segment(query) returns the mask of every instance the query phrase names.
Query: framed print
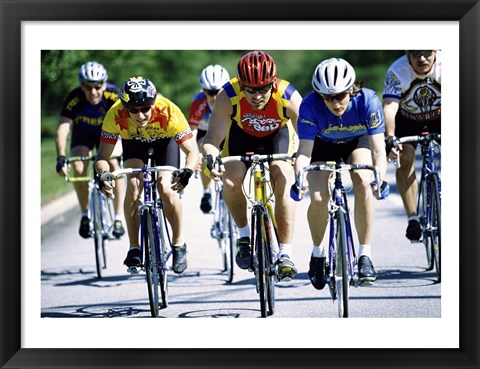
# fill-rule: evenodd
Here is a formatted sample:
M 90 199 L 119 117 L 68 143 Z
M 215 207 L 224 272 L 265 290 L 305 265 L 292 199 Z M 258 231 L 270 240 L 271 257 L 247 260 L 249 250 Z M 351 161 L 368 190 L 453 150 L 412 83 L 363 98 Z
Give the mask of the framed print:
M 45 1 L 19 2 L 1 0 L 2 33 L 1 50 L 0 195 L 0 273 L 1 277 L 0 314 L 0 368 L 68 368 L 264 368 L 416 368 L 431 367 L 454 368 L 479 368 L 479 327 L 478 312 L 479 272 L 478 229 L 479 111 L 479 43 L 480 6 L 477 1 L 377 1 L 308 1 L 292 2 L 284 0 L 234 1 L 215 2 L 207 0 L 114 2 L 105 0 L 88 3 L 69 0 L 55 3 Z M 263 47 L 262 36 L 274 39 L 271 49 L 295 49 L 295 39 L 290 33 L 306 42 L 338 42 L 338 49 L 370 49 L 374 39 L 381 38 L 391 45 L 390 49 L 402 49 L 406 44 L 401 32 L 381 35 L 396 21 L 411 38 L 413 45 L 428 45 L 428 24 L 441 22 L 458 27 L 459 41 L 459 74 L 446 81 L 444 86 L 460 86 L 458 96 L 450 96 L 451 106 L 444 107 L 459 123 L 458 140 L 459 161 L 453 163 L 460 176 L 455 183 L 459 201 L 458 235 L 448 235 L 459 242 L 458 263 L 444 260 L 444 266 L 458 276 L 457 301 L 450 301 L 458 314 L 450 326 L 459 344 L 405 346 L 393 344 L 403 320 L 385 319 L 375 323 L 383 326 L 382 331 L 374 327 L 367 334 L 375 336 L 381 331 L 383 345 L 357 347 L 353 345 L 322 345 L 322 340 L 329 340 L 328 330 L 308 334 L 318 338 L 318 345 L 304 345 L 301 335 L 306 323 L 294 318 L 273 320 L 267 325 L 261 319 L 247 324 L 251 332 L 239 335 L 239 324 L 228 325 L 227 339 L 234 342 L 254 337 L 247 348 L 242 342 L 227 348 L 218 346 L 205 330 L 193 329 L 192 319 L 179 319 L 178 331 L 171 325 L 150 345 L 135 344 L 144 331 L 149 329 L 149 318 L 133 324 L 138 319 L 102 319 L 102 329 L 89 331 L 90 319 L 44 319 L 39 326 L 31 324 L 41 317 L 31 313 L 30 302 L 39 300 L 39 285 L 29 283 L 38 266 L 36 238 L 31 236 L 38 233 L 36 199 L 30 194 L 38 190 L 38 154 L 35 150 L 40 118 L 30 113 L 39 109 L 41 97 L 39 53 L 31 51 L 31 30 L 38 26 L 52 27 L 63 42 L 64 50 L 107 49 L 162 49 L 188 48 L 209 50 L 202 45 L 182 43 L 185 38 L 211 37 L 210 45 L 236 50 Z M 340 321 L 334 329 L 347 331 L 349 336 L 361 338 L 370 323 L 367 319 L 352 319 L 353 323 Z M 307 40 L 299 29 L 329 23 L 334 31 L 317 34 L 318 39 Z M 202 29 L 205 24 L 223 31 L 232 25 L 237 27 L 226 36 L 195 34 L 195 27 Z M 71 344 L 68 337 L 51 337 L 61 324 L 68 326 L 68 333 L 87 344 Z M 411 330 L 412 340 L 433 340 L 431 332 Z M 279 349 L 258 344 L 259 337 L 269 340 L 285 340 Z M 54 44 L 52 33 L 37 34 L 39 44 Z M 406 30 L 420 23 L 425 31 L 413 37 Z M 87 27 L 98 27 L 99 41 L 91 37 Z M 296 333 L 289 337 L 282 337 L 282 327 L 290 327 Z M 362 21 L 372 25 L 374 33 L 362 32 Z M 183 341 L 186 345 L 162 345 L 162 341 Z M 158 30 L 144 34 L 147 40 L 138 38 L 139 30 Z M 122 345 L 111 344 L 121 336 Z M 93 41 L 87 48 L 84 37 Z M 209 323 L 210 327 L 219 327 L 219 322 Z M 438 321 L 433 317 L 428 324 L 433 325 Z M 359 43 L 351 43 L 356 36 Z M 43 340 L 41 345 L 30 345 Z

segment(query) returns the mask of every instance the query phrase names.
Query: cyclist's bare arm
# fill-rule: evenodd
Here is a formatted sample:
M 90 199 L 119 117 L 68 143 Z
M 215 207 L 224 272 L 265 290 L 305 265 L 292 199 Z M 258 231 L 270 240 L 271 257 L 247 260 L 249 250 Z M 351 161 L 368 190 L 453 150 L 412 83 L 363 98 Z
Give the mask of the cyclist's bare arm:
M 373 135 L 369 135 L 369 141 L 371 152 L 373 165 L 377 166 L 380 172 L 381 178 L 385 178 L 386 173 L 387 169 L 387 160 L 385 150 L 385 146 L 384 135 L 381 133 Z
M 204 136 L 202 148 L 203 157 L 206 158 L 209 154 L 215 159 L 219 154 L 219 147 L 223 139 L 224 140 L 227 133 L 231 115 L 232 113 L 232 105 L 225 91 L 221 90 L 215 101 L 213 112 L 209 122 L 209 126 L 206 135 Z M 214 170 L 211 171 L 211 175 L 212 179 L 219 179 L 224 169 L 222 167 L 220 171 Z
M 297 122 L 299 114 L 299 109 L 302 101 L 302 97 L 296 90 L 295 92 L 292 96 L 289 104 L 287 108 L 287 114 L 290 118 L 292 122 L 294 128 L 296 133 L 298 133 L 298 129 Z
M 97 172 L 105 171 L 110 172 L 110 166 L 108 160 L 112 155 L 115 145 L 101 141 L 98 150 L 97 155 L 97 159 L 95 165 Z M 110 197 L 113 193 L 113 189 L 115 186 L 115 181 L 110 182 L 105 182 L 102 192 L 106 195 Z
M 383 110 L 385 118 L 385 124 L 386 130 L 385 134 L 387 137 L 395 135 L 395 117 L 398 111 L 399 107 L 399 100 L 391 98 L 385 98 L 383 102 Z M 388 155 L 391 160 L 398 160 L 398 150 L 395 148 L 393 148 Z
M 57 156 L 66 156 L 67 150 L 67 140 L 73 121 L 69 118 L 60 115 L 56 136 L 56 146 Z M 62 170 L 58 172 L 58 175 L 64 177 L 68 175 L 66 165 Z
M 199 158 L 199 152 L 195 136 L 190 137 L 192 138 L 186 140 L 180 144 L 180 149 L 184 152 L 186 156 L 185 167 L 190 169 L 193 171 L 195 171 L 197 167 Z

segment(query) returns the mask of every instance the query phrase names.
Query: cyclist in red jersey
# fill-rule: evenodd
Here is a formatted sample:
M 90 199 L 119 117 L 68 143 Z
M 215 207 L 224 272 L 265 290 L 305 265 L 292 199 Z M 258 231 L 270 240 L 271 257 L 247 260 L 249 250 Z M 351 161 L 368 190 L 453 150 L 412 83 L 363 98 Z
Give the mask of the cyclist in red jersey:
M 219 65 L 209 65 L 202 70 L 200 77 L 200 83 L 202 90 L 195 95 L 191 104 L 188 116 L 188 122 L 197 141 L 199 148 L 201 147 L 203 139 L 207 131 L 211 114 L 212 112 L 216 97 L 223 85 L 230 80 L 229 72 L 223 67 Z M 209 214 L 212 208 L 211 183 L 211 179 L 200 170 L 200 175 L 203 187 L 203 194 L 200 207 L 204 214 Z M 202 161 L 200 159 L 200 169 Z
M 67 176 L 67 160 L 66 156 L 67 146 L 67 137 L 72 129 L 70 149 L 70 156 L 90 156 L 95 146 L 98 150 L 102 124 L 105 114 L 118 98 L 118 88 L 114 85 L 106 82 L 108 77 L 107 72 L 103 65 L 94 61 L 89 61 L 81 66 L 78 75 L 80 86 L 71 91 L 64 101 L 60 115 L 56 138 L 57 159 L 56 172 L 63 177 Z M 84 238 L 90 237 L 90 221 L 88 214 L 89 197 L 88 192 L 88 182 L 75 182 L 74 187 L 82 214 L 79 231 L 80 235 Z M 123 213 L 123 202 L 125 187 L 124 181 L 120 180 L 115 190 L 116 196 L 114 202 L 115 217 L 113 235 L 118 238 L 125 233 L 122 223 Z M 88 162 L 78 161 L 73 164 L 74 176 L 86 176 L 88 168 Z M 111 159 L 109 163 L 113 171 L 119 169 L 120 165 L 118 159 Z M 113 157 L 122 155 L 121 140 L 119 141 L 113 153 Z
M 277 78 L 276 63 L 270 55 L 261 51 L 252 51 L 243 56 L 239 61 L 237 67 L 237 76 L 224 85 L 217 97 L 207 133 L 202 147 L 205 160 L 205 171 L 216 181 L 223 175 L 225 201 L 239 229 L 239 237 L 237 244 L 236 264 L 243 269 L 251 268 L 250 228 L 247 219 L 247 202 L 242 190 L 242 184 L 248 168 L 241 162 L 228 163 L 218 171 L 212 167 L 218 156 L 221 142 L 225 139 L 222 156 L 243 155 L 250 151 L 259 154 L 287 153 L 293 154 L 297 147 L 296 128 L 299 109 L 302 98 L 296 89 L 287 81 Z M 275 215 L 278 227 L 279 251 L 277 265 L 280 278 L 288 280 L 297 274 L 297 269 L 291 259 L 294 216 L 294 204 L 289 195 L 289 189 L 294 180 L 292 164 L 284 161 L 273 161 L 270 165 L 270 171 L 275 197 Z

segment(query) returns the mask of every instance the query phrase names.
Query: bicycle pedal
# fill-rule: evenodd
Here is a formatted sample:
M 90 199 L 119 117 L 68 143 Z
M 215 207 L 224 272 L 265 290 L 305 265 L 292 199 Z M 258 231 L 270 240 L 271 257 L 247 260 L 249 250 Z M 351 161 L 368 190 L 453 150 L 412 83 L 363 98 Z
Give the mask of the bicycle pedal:
M 127 272 L 129 272 L 131 274 L 139 274 L 140 272 L 139 267 L 133 266 L 127 268 Z
M 362 287 L 366 287 L 371 286 L 374 284 L 374 281 L 366 280 L 361 280 L 360 282 L 359 280 L 358 286 Z

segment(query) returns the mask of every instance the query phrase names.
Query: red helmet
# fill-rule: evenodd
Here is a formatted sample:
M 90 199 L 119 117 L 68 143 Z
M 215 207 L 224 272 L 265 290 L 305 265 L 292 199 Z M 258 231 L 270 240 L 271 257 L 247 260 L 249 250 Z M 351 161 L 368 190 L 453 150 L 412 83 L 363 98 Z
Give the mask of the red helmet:
M 251 87 L 259 87 L 264 86 L 275 81 L 276 75 L 276 65 L 274 59 L 267 53 L 260 51 L 252 51 L 243 56 L 239 61 L 237 67 L 238 78 L 242 84 Z

